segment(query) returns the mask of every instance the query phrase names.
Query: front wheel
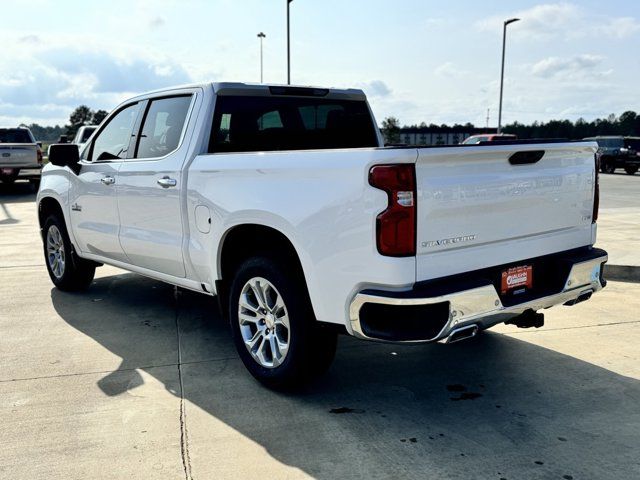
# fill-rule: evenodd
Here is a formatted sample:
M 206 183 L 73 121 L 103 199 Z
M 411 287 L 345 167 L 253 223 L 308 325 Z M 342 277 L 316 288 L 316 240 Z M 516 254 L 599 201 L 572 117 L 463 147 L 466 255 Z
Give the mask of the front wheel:
M 63 219 L 55 215 L 50 215 L 45 222 L 43 235 L 45 263 L 50 277 L 56 287 L 64 291 L 76 291 L 86 289 L 93 280 L 96 267 L 94 263 L 80 258 L 73 250 Z
M 302 275 L 293 273 L 297 270 L 286 262 L 264 257 L 253 257 L 242 263 L 235 273 L 230 291 L 229 314 L 234 340 L 237 350 L 245 366 L 256 379 L 270 388 L 291 388 L 305 383 L 326 371 L 334 358 L 337 340 L 336 332 L 318 323 L 314 317 Z
M 625 167 L 625 172 L 629 175 L 633 175 L 638 171 L 639 167 L 637 166 L 629 166 Z

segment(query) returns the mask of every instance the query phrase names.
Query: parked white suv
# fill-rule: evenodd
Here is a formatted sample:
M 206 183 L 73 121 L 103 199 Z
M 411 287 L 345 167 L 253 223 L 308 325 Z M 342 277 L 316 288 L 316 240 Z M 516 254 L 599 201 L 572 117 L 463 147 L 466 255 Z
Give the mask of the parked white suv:
M 603 287 L 602 269 L 607 253 L 591 246 L 595 243 L 598 187 L 593 143 L 523 142 L 506 145 L 386 148 L 362 91 L 230 83 L 216 83 L 167 89 L 139 96 L 120 104 L 101 125 L 80 158 L 76 146 L 69 144 L 52 145 L 37 202 L 47 267 L 54 285 L 69 291 L 88 287 L 98 264 L 106 263 L 209 295 L 217 295 L 231 326 L 239 355 L 253 376 L 273 388 L 296 384 L 327 369 L 334 355 L 337 333 L 344 332 L 360 338 L 396 342 L 450 342 L 466 338 L 505 320 L 521 326 L 541 326 L 543 308 L 585 300 Z

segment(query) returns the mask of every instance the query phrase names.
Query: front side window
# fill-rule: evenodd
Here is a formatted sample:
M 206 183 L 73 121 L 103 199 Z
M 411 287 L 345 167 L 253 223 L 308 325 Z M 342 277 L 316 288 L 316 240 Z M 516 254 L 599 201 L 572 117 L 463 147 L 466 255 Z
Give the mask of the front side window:
M 177 149 L 180 141 L 191 101 L 191 95 L 157 99 L 151 101 L 144 120 L 139 138 L 137 150 L 135 158 L 152 158 L 165 156 Z
M 126 158 L 133 129 L 140 107 L 137 102 L 124 108 L 113 117 L 109 121 L 96 138 L 93 143 L 90 156 L 90 160 L 95 161 L 102 161 L 117 160 Z
M 328 149 L 343 148 L 369 148 L 378 146 L 377 134 L 366 102 L 359 100 L 344 100 L 323 98 L 265 96 L 221 96 L 216 99 L 216 108 L 209 151 L 213 153 L 290 150 Z

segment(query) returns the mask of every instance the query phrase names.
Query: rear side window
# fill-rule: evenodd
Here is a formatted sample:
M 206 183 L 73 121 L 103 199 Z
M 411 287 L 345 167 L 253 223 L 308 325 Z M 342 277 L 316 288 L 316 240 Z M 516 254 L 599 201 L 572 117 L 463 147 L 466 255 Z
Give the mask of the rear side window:
M 181 138 L 192 96 L 188 95 L 157 99 L 150 102 L 143 123 L 138 142 L 135 158 L 151 158 L 164 156 L 177 149 Z
M 367 104 L 363 101 L 327 99 L 323 98 L 252 96 L 219 96 L 217 100 L 209 153 L 346 148 L 378 147 L 377 134 Z
M 24 129 L 10 128 L 4 128 L 0 130 L 0 143 L 34 143 L 34 141 L 31 137 L 28 130 Z

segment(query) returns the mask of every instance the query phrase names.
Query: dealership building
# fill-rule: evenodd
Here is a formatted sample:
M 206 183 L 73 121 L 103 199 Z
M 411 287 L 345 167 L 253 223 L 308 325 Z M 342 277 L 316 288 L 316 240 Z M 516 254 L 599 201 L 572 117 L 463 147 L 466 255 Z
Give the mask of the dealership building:
M 495 134 L 498 130 L 494 128 L 480 128 L 460 126 L 461 127 L 402 127 L 399 133 L 400 143 L 411 145 L 454 145 L 460 143 L 470 136 L 480 134 Z

